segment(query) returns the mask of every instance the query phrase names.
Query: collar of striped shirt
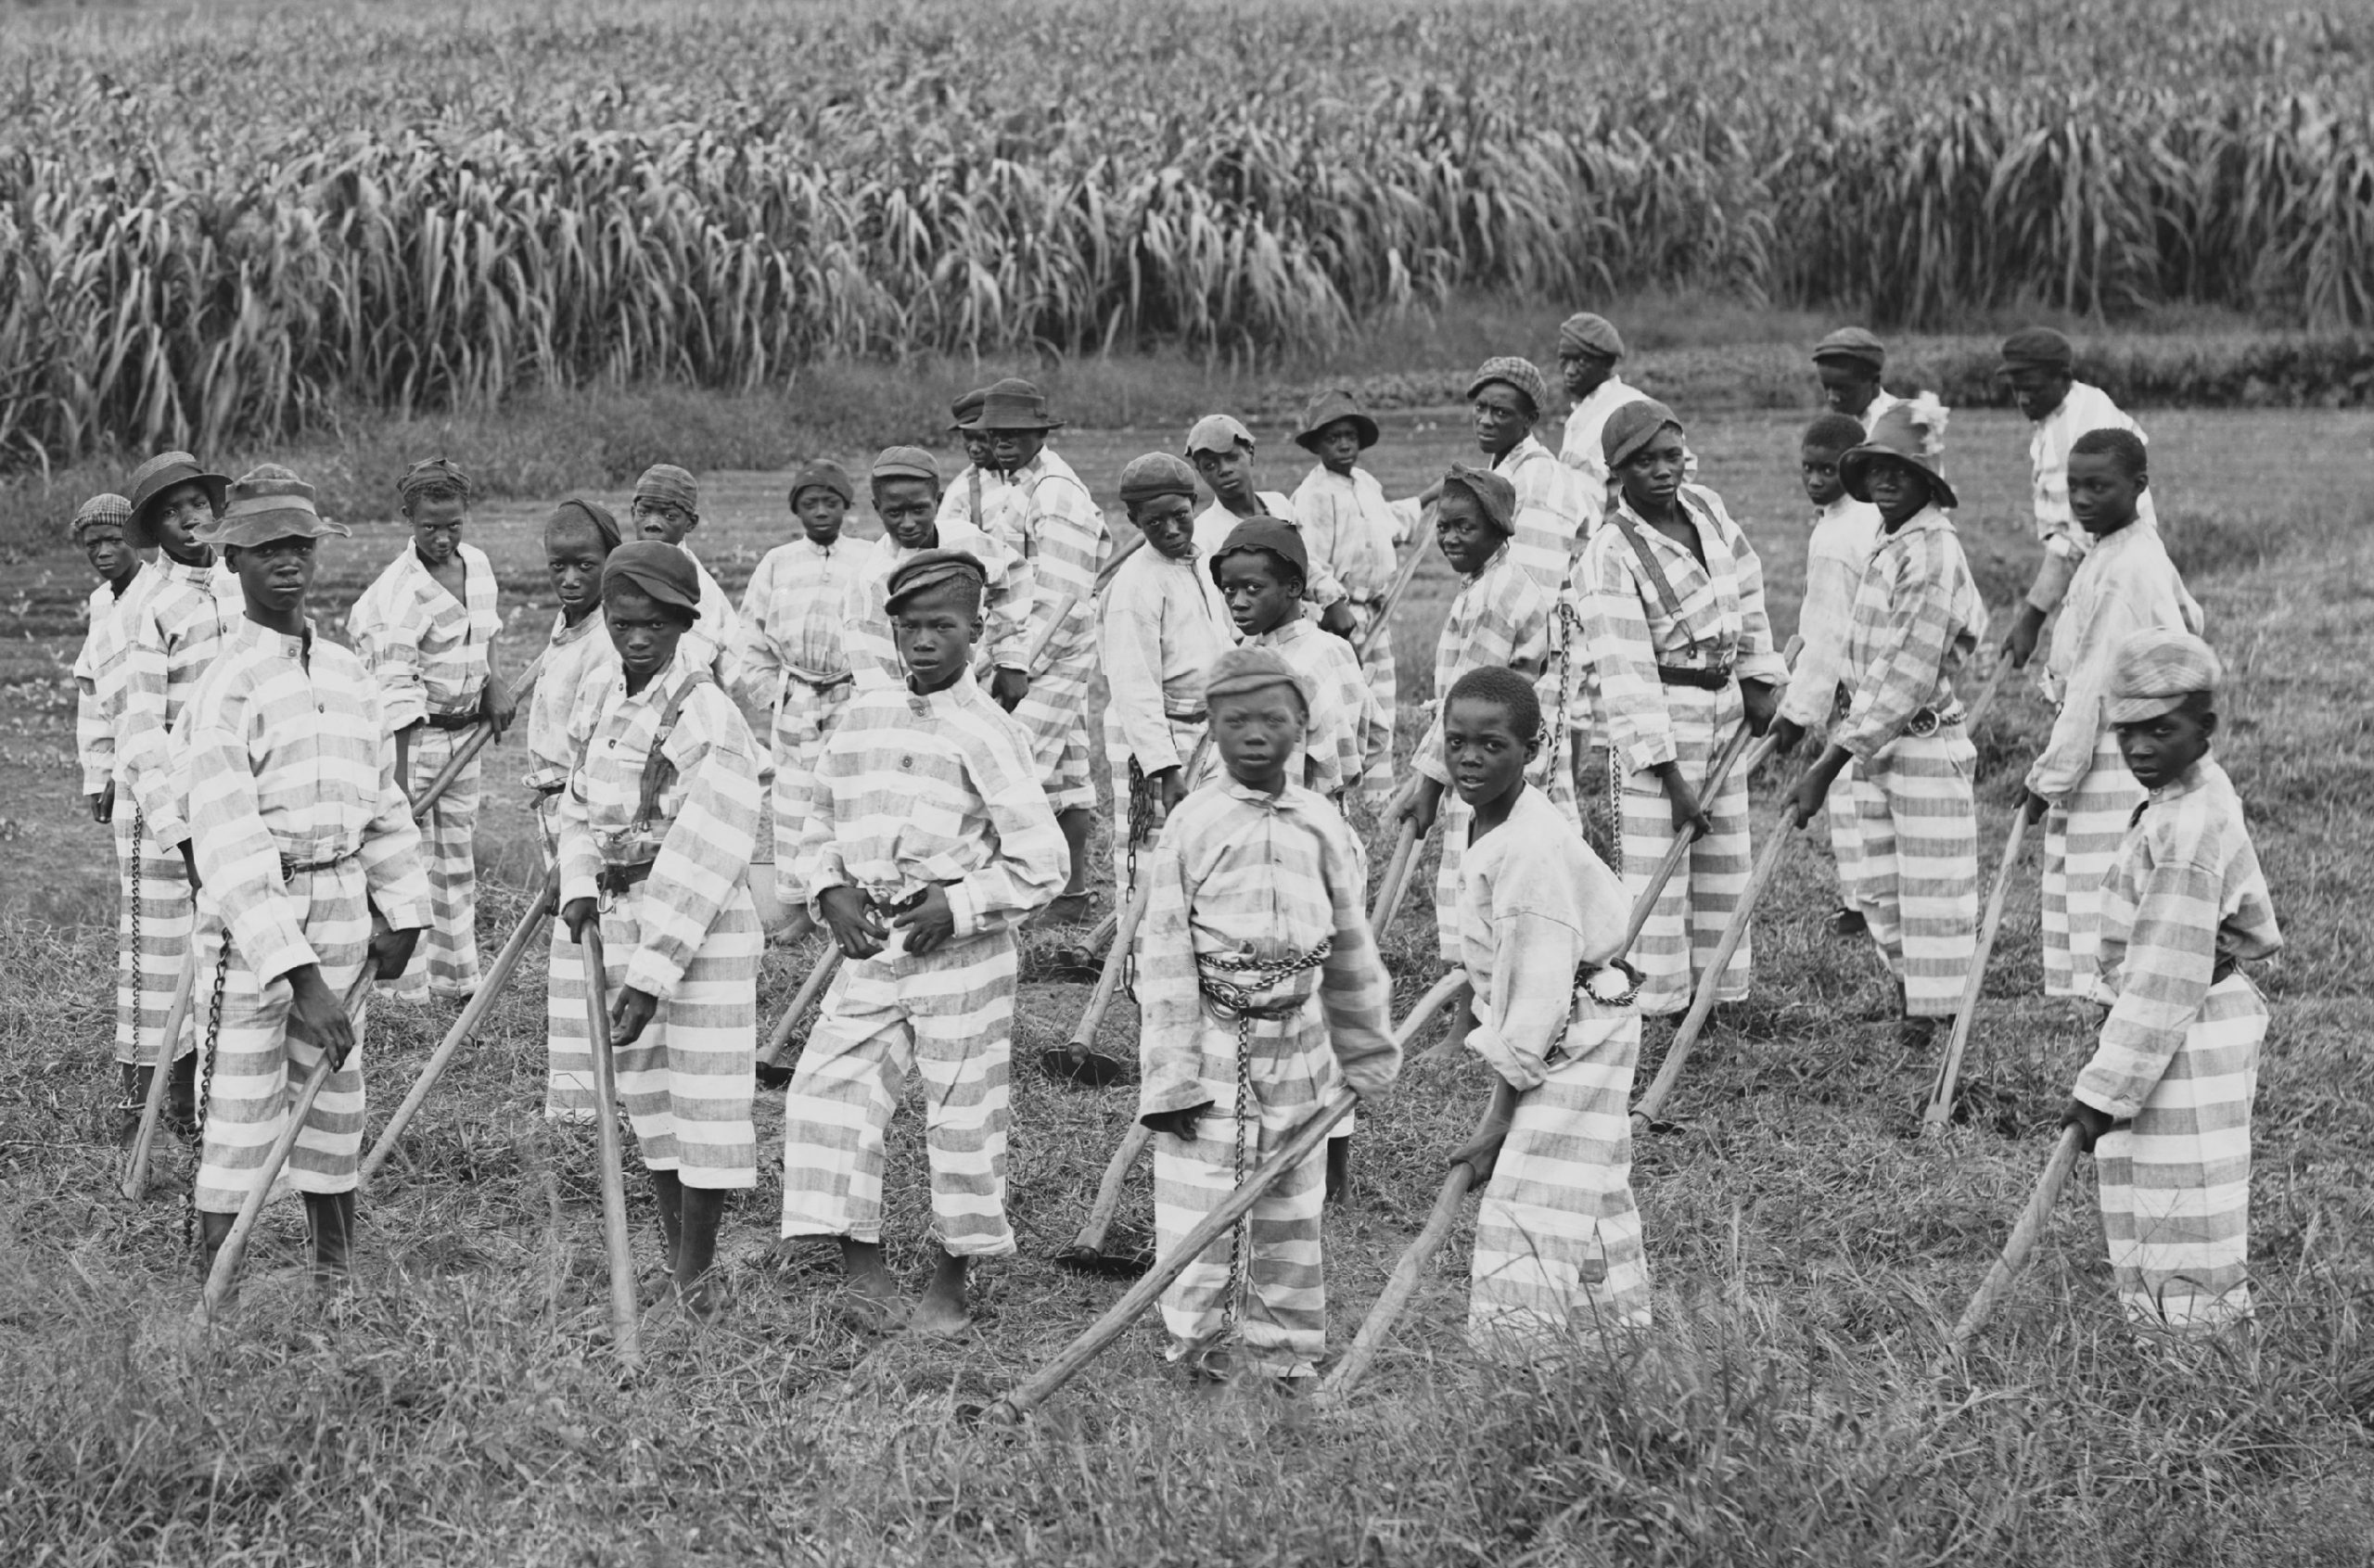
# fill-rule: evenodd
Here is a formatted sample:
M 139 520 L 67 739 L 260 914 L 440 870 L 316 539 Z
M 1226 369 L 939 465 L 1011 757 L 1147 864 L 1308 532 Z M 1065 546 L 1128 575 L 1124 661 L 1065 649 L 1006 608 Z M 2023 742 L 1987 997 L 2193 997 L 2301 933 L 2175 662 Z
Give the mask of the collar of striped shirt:
M 1894 529 L 1887 529 L 1883 523 L 1883 533 L 1890 538 L 1904 538 L 1926 529 L 1940 529 L 1956 532 L 1952 519 L 1934 505 L 1924 507 Z
M 1479 582 L 1508 562 L 1513 542 L 1512 537 L 1505 541 L 1475 573 L 1464 580 L 1470 584 Z
M 1308 800 L 1321 798 L 1288 781 L 1277 794 L 1273 795 L 1246 786 L 1223 770 L 1224 792 L 1232 798 L 1270 810 L 1292 810 L 1299 809 Z
M 983 694 L 971 669 L 967 668 L 948 686 L 933 693 L 920 693 L 913 688 L 911 679 L 901 684 L 910 710 L 918 715 L 936 715 L 947 713 L 981 698 Z

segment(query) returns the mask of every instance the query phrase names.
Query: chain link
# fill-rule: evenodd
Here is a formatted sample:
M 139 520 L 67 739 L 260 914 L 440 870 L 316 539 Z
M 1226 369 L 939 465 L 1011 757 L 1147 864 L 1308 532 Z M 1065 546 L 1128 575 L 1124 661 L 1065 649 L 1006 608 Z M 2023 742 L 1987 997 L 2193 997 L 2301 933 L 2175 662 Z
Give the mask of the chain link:
M 198 1186 L 203 1168 L 206 1126 L 209 1115 L 231 950 L 228 930 L 224 930 L 211 998 L 201 1067 L 193 1113 L 198 1134 L 198 1157 L 193 1169 L 184 1225 L 185 1249 L 193 1248 Z M 195 930 L 191 956 L 195 957 Z
M 145 812 L 135 808 L 133 822 L 131 853 L 130 954 L 132 1005 L 131 1024 L 133 1058 L 135 1067 L 141 1059 L 141 1023 L 144 1008 L 146 967 L 143 947 L 143 905 L 145 886 L 142 866 L 145 832 Z M 160 1071 L 164 1066 L 160 1048 Z

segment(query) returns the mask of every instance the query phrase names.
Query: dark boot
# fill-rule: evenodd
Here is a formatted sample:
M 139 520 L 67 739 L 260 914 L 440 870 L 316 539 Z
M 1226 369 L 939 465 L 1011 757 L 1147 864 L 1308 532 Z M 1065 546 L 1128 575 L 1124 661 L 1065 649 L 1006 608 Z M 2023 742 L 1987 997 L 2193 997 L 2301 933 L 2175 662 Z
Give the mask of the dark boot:
M 1350 1137 L 1333 1138 L 1326 1144 L 1324 1203 L 1331 1205 L 1344 1205 L 1347 1203 L 1351 1188 L 1350 1165 Z
M 119 1063 L 122 1094 L 114 1111 L 114 1135 L 119 1147 L 129 1147 L 136 1139 L 153 1069 Z
M 726 1195 L 722 1190 L 688 1187 L 682 1188 L 683 1227 L 673 1276 L 680 1299 L 690 1312 L 704 1318 L 715 1315 L 724 1306 L 724 1291 L 714 1268 L 716 1247 Z
M 314 1248 L 313 1280 L 317 1289 L 329 1292 L 342 1287 L 351 1281 L 350 1253 L 354 1216 L 354 1192 L 327 1193 L 304 1192 L 302 1196 Z
M 172 1064 L 169 1079 L 164 1115 L 166 1123 L 177 1136 L 185 1141 L 194 1140 L 198 1132 L 196 1097 L 197 1053 L 193 1051 L 178 1058 Z
M 676 1269 L 682 1236 L 683 1190 L 678 1173 L 673 1170 L 653 1170 L 648 1173 L 657 1200 L 663 1240 L 663 1272 L 672 1279 Z
M 198 1215 L 198 1270 L 201 1284 L 211 1278 L 217 1255 L 229 1237 L 236 1217 L 236 1214 L 199 1211 Z

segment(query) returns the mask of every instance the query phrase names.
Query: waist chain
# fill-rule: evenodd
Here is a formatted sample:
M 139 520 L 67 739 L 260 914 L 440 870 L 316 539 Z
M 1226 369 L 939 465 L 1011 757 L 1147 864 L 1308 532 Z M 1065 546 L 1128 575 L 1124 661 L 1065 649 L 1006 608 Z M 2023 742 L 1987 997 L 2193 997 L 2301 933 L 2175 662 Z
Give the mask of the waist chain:
M 1729 684 L 1733 676 L 1733 668 L 1729 665 L 1709 668 L 1658 665 L 1655 669 L 1661 683 L 1692 688 L 1718 693 Z
M 284 851 L 279 854 L 278 862 L 283 883 L 287 883 L 300 873 L 312 873 L 330 870 L 349 860 L 358 858 L 361 851 L 358 846 L 307 859 L 300 859 Z
M 635 886 L 648 879 L 652 872 L 656 860 L 606 863 L 596 874 L 596 887 L 599 892 L 615 897 L 623 894 Z
M 476 710 L 466 712 L 428 712 L 426 721 L 430 728 L 442 731 L 460 731 L 474 728 L 481 718 Z

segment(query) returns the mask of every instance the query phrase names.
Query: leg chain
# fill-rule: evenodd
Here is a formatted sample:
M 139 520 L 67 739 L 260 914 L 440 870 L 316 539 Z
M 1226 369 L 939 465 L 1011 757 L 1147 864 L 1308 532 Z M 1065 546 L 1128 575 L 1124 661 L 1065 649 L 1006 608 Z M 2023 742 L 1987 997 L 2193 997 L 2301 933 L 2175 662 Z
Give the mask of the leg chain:
M 1236 1022 L 1237 1052 L 1233 1169 L 1233 1188 L 1241 1189 L 1246 1178 L 1248 1162 L 1247 1115 L 1250 1094 L 1249 1071 L 1252 1015 L 1240 1012 Z M 1242 1300 L 1247 1281 L 1251 1216 L 1249 1211 L 1232 1230 L 1230 1271 L 1223 1302 L 1222 1334 L 1226 1333 L 1240 1322 Z
M 206 1128 L 211 1106 L 211 1091 L 216 1063 L 231 948 L 229 934 L 225 929 L 212 988 L 194 1114 L 198 1136 L 198 1156 L 193 1170 L 185 1218 L 184 1238 L 185 1248 L 193 1247 L 197 1196 L 203 1166 Z M 193 928 L 192 944 L 194 956 L 196 932 Z
M 144 899 L 143 852 L 145 835 L 145 812 L 136 808 L 133 824 L 131 856 L 130 951 L 132 1002 L 131 1023 L 133 1061 L 136 1070 L 141 1058 L 141 1025 L 146 971 L 143 945 L 142 904 Z M 160 1043 L 158 1071 L 169 1065 Z

